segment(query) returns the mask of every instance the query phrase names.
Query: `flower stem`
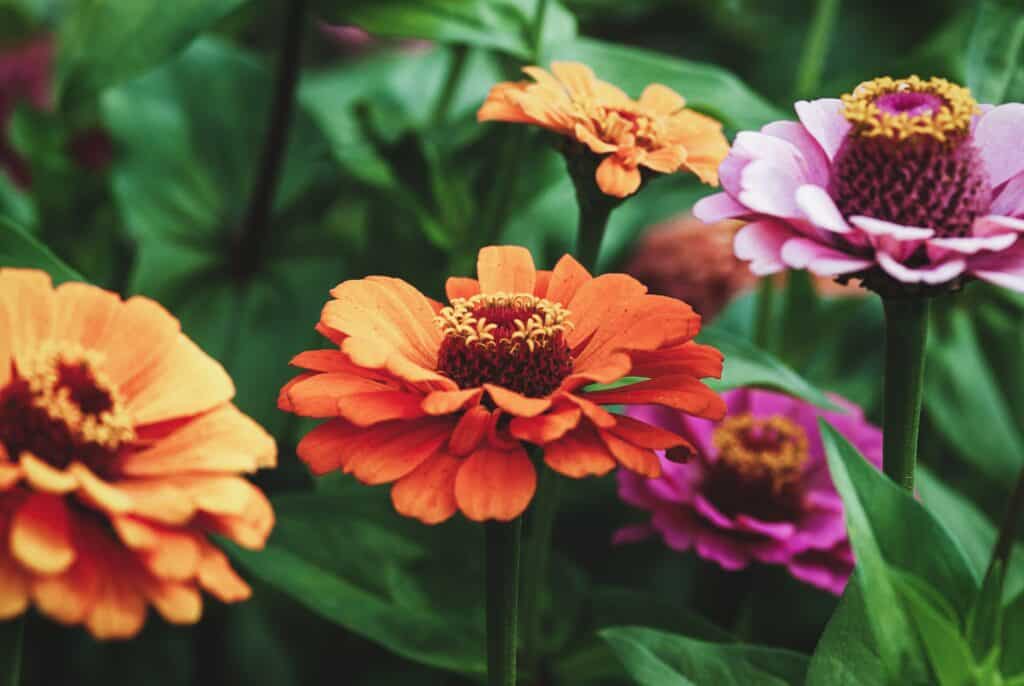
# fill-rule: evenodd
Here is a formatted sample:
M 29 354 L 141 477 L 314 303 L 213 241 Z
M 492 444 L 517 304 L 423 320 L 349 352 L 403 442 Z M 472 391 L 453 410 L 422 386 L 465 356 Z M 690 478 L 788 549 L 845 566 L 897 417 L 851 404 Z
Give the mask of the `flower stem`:
M 489 522 L 485 524 L 486 570 L 486 591 L 488 686 L 516 686 L 516 670 L 519 556 L 521 529 L 521 517 L 511 522 Z
M 838 16 L 840 0 L 817 0 L 816 9 L 810 25 L 797 72 L 796 95 L 799 98 L 811 97 L 819 87 L 832 33 Z
M 577 187 L 577 196 L 579 207 L 579 220 L 575 255 L 578 261 L 592 273 L 596 273 L 600 251 L 611 212 L 619 203 L 618 199 L 610 199 L 599 192 L 590 178 L 585 181 L 595 188 L 584 190 Z
M 929 306 L 929 302 L 926 298 L 906 299 L 883 298 L 886 327 L 886 350 L 884 386 L 884 419 L 883 430 L 884 472 L 893 480 L 909 491 L 913 491 L 922 397 L 922 389 Z
M 24 615 L 0 625 L 0 686 L 17 686 L 21 683 L 22 655 L 24 628 L 26 621 Z
M 997 563 L 1001 561 L 1003 570 L 1008 568 L 1014 542 L 1016 538 L 1016 531 L 1018 523 L 1024 510 L 1024 469 L 1022 469 L 1010 498 L 993 552 L 986 576 L 991 574 Z
M 439 96 L 432 115 L 433 126 L 441 126 L 449 112 L 453 100 L 466 68 L 469 54 L 468 45 L 456 45 L 452 50 L 452 61 L 444 83 L 442 92 Z
M 521 597 L 522 644 L 525 668 L 531 672 L 536 668 L 541 628 L 541 596 L 547 580 L 554 520 L 557 511 L 563 480 L 557 473 L 542 466 L 533 507 L 530 512 L 530 528 L 524 554 Z

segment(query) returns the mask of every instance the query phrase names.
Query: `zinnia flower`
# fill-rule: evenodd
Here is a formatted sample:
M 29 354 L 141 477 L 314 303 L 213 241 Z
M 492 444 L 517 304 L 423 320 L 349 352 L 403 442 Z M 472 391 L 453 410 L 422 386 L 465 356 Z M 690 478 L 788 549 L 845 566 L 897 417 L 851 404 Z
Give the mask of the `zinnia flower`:
M 846 409 L 845 413 L 822 411 L 803 401 L 772 392 L 742 389 L 724 393 L 729 412 L 723 420 L 715 422 L 686 416 L 664 408 L 644 407 L 630 408 L 630 416 L 688 437 L 697 448 L 697 460 L 677 465 L 662 458 L 663 476 L 655 480 L 620 472 L 618 493 L 625 502 L 652 512 L 651 523 L 625 528 L 616 533 L 616 542 L 628 542 L 657 534 L 674 550 L 691 550 L 729 570 L 741 569 L 753 562 L 784 565 L 795 578 L 840 595 L 855 563 L 844 524 L 842 502 L 831 481 L 817 422 L 823 416 L 877 468 L 882 463 L 882 436 L 880 430 L 869 424 L 857 407 L 833 395 L 832 401 Z
M 225 555 L 208 540 L 207 533 L 218 533 L 246 547 L 261 548 L 273 524 L 273 511 L 262 493 L 237 473 L 275 464 L 276 448 L 272 438 L 230 402 L 235 389 L 223 368 L 180 332 L 178 322 L 155 302 L 138 296 L 122 302 L 115 294 L 81 283 L 66 283 L 55 289 L 44 272 L 3 268 L 0 281 L 0 620 L 18 616 L 32 603 L 43 613 L 63 624 L 83 624 L 96 638 L 128 638 L 140 631 L 150 604 L 169 622 L 187 624 L 200 619 L 202 588 L 226 603 L 246 599 L 251 590 L 232 570 Z
M 666 175 L 685 169 L 695 174 L 705 183 L 717 185 L 717 167 L 729 149 L 720 122 L 686 108 L 684 98 L 664 85 L 652 84 L 645 88 L 639 100 L 633 100 L 618 88 L 597 78 L 589 67 L 575 62 L 554 62 L 550 72 L 535 66 L 524 67 L 523 71 L 533 78 L 534 82 L 502 82 L 493 87 L 477 115 L 479 121 L 499 121 L 534 124 L 568 137 L 587 147 L 594 155 L 605 156 L 596 170 L 596 183 L 604 194 L 620 198 L 633 194 L 640 186 L 642 179 L 640 167 Z
M 570 478 L 606 474 L 618 464 L 652 477 L 661 473 L 655 450 L 692 451 L 686 440 L 668 431 L 607 412 L 600 404 L 658 403 L 689 414 L 717 419 L 726 411 L 722 399 L 697 379 L 721 373 L 721 355 L 715 349 L 692 342 L 701 320 L 686 303 L 646 293 L 645 286 L 623 273 L 593 277 L 570 256 L 563 257 L 551 272 L 535 270 L 529 251 L 518 247 L 488 247 L 479 252 L 478 279 L 450 278 L 447 283 L 448 306 L 430 300 L 402 280 L 377 276 L 343 282 L 335 288 L 316 328 L 339 347 L 300 353 L 292 363 L 306 371 L 282 388 L 278 406 L 301 415 L 331 419 L 302 438 L 297 453 L 317 475 L 340 469 L 367 484 L 395 483 L 390 493 L 397 512 L 432 524 L 448 519 L 459 509 L 471 520 L 511 520 L 523 513 L 534 493 L 537 473 L 523 443 L 543 446 L 546 465 Z M 613 383 L 628 375 L 648 379 L 614 389 L 596 390 L 590 385 Z
M 719 170 L 724 192 L 700 201 L 694 212 L 706 222 L 738 217 L 752 221 L 736 236 L 735 251 L 760 275 L 795 267 L 828 276 L 856 277 L 884 296 L 950 290 L 971 277 L 1024 291 L 1024 246 L 1017 238 L 1024 225 L 1024 104 L 977 107 L 968 90 L 937 77 L 926 81 L 913 76 L 906 79 L 881 78 L 859 85 L 850 96 L 795 103 L 799 122 L 774 122 L 757 132 L 741 132 Z

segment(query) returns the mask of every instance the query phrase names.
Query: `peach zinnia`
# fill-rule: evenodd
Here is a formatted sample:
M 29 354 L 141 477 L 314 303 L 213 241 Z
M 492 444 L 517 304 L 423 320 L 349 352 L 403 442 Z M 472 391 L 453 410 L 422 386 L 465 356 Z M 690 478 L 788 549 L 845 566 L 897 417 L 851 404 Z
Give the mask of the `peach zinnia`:
M 596 182 L 603 193 L 620 198 L 633 194 L 640 186 L 642 179 L 640 167 L 663 174 L 686 170 L 695 174 L 706 184 L 718 185 L 717 168 L 728 152 L 728 145 L 719 122 L 685 107 L 685 98 L 662 84 L 649 84 L 635 101 L 614 85 L 597 79 L 589 67 L 575 62 L 556 62 L 551 65 L 551 73 L 539 67 L 529 66 L 523 69 L 535 82 L 502 82 L 493 87 L 477 115 L 478 121 L 502 121 L 537 125 L 575 140 L 603 159 L 596 170 Z
M 154 301 L 138 296 L 123 302 L 117 295 L 83 283 L 66 283 L 55 289 L 45 272 L 5 269 L 0 270 L 0 621 L 22 614 L 31 602 L 46 615 L 63 624 L 83 624 L 96 638 L 128 638 L 140 632 L 150 603 L 170 623 L 190 624 L 200 619 L 202 588 L 226 603 L 246 599 L 251 590 L 232 570 L 225 555 L 208 540 L 207 533 L 218 533 L 248 548 L 262 547 L 273 524 L 273 512 L 264 494 L 237 473 L 275 464 L 274 439 L 230 402 L 235 388 L 223 368 L 181 333 L 178 322 Z
M 603 409 L 600 404 L 659 404 L 699 417 L 718 419 L 724 415 L 725 403 L 698 378 L 721 375 L 722 355 L 716 350 L 693 342 L 701 320 L 687 303 L 649 294 L 641 283 L 621 273 L 593 277 L 570 256 L 563 257 L 552 271 L 536 271 L 529 251 L 518 247 L 488 247 L 478 254 L 478 279 L 450 278 L 447 283 L 448 306 L 430 300 L 402 280 L 377 276 L 343 282 L 334 289 L 316 328 L 339 347 L 300 353 L 292 363 L 306 371 L 282 388 L 278 406 L 299 415 L 331 419 L 310 432 L 298 445 L 298 454 L 317 475 L 340 469 L 367 484 L 393 483 L 392 500 L 398 512 L 431 524 L 444 521 L 460 509 L 470 520 L 511 520 L 522 514 L 534 495 L 537 474 L 524 444 L 541 445 L 547 466 L 571 478 L 606 474 L 619 464 L 649 477 L 661 474 L 656 449 L 689 455 L 693 448 L 679 435 Z M 615 389 L 594 389 L 592 384 L 610 384 L 628 376 L 644 379 Z

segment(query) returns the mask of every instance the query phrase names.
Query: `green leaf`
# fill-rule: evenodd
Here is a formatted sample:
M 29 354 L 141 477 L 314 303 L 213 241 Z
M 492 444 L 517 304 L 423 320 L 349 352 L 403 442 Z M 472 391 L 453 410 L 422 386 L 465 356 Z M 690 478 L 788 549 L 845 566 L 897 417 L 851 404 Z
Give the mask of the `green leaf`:
M 1020 675 L 1024 678 L 1024 592 L 1023 591 L 1005 606 L 1002 629 L 1001 669 L 1004 675 L 1011 676 Z
M 15 186 L 13 182 L 7 174 L 0 174 L 0 217 L 6 217 L 16 224 L 25 227 L 34 227 L 37 222 L 37 212 L 31 196 Z
M 344 8 L 327 15 L 333 19 L 357 25 L 375 36 L 424 39 L 445 43 L 459 43 L 501 51 L 528 61 L 534 60 L 534 22 L 541 0 L 364 0 L 342 4 Z M 541 42 L 542 46 L 560 44 L 573 39 L 576 32 L 576 18 L 557 0 L 545 0 L 546 6 Z
M 0 624 L 0 686 L 20 686 L 21 682 L 22 648 L 23 644 L 24 625 L 25 621 L 23 617 L 20 617 Z
M 60 260 L 43 244 L 10 221 L 0 217 L 0 266 L 30 268 L 45 270 L 57 284 L 66 281 L 83 281 L 84 278 Z
M 560 44 L 553 49 L 552 59 L 581 61 L 591 67 L 599 78 L 612 83 L 626 91 L 631 96 L 638 97 L 646 85 L 654 82 L 663 84 L 679 92 L 686 100 L 689 106 L 714 116 L 733 129 L 757 129 L 771 121 L 793 117 L 776 108 L 727 70 L 712 64 L 689 61 L 652 51 L 585 38 Z
M 265 551 L 249 552 L 228 544 L 227 551 L 256 577 L 280 590 L 316 614 L 413 661 L 443 669 L 467 673 L 481 673 L 485 670 L 483 631 L 481 566 L 476 559 L 461 560 L 454 570 L 451 561 L 465 555 L 468 540 L 482 545 L 478 538 L 466 535 L 480 532 L 456 522 L 429 529 L 391 513 L 387 519 L 368 513 L 379 512 L 383 492 L 360 485 L 343 484 L 340 489 L 273 499 L 278 524 Z M 342 493 L 353 493 L 354 499 L 338 497 Z
M 200 32 L 242 5 L 246 0 L 177 0 L 173 2 L 158 0 L 74 0 L 59 24 L 57 66 L 57 90 L 65 108 L 96 95 L 108 87 L 142 73 L 187 46 Z
M 802 683 L 807 669 L 807 657 L 798 653 L 779 649 L 738 644 L 711 643 L 641 627 L 613 627 L 600 632 L 601 637 L 608 642 L 636 683 L 646 686 L 702 686 L 709 683 L 718 686 L 748 686 L 755 684 L 766 686 L 782 686 Z
M 702 329 L 698 337 L 700 342 L 718 348 L 725 356 L 723 376 L 720 380 L 709 380 L 708 385 L 719 391 L 742 387 L 757 387 L 775 390 L 801 398 L 820 407 L 837 411 L 842 411 L 821 391 L 814 387 L 793 370 L 771 355 L 738 336 L 715 326 L 707 326 Z
M 967 85 L 979 102 L 997 104 L 1010 101 L 1018 101 L 1024 92 L 1024 72 L 1021 68 L 1024 49 L 1024 13 L 1018 4 L 993 0 L 979 0 L 974 23 L 968 42 L 966 65 Z
M 967 618 L 966 627 L 967 640 L 974 656 L 980 660 L 998 646 L 1002 629 L 1003 613 L 1002 603 L 1004 579 L 1004 568 L 1002 560 L 994 560 L 993 564 L 983 581 L 982 587 L 974 604 L 971 608 Z
M 859 579 L 861 572 L 855 572 L 848 584 L 837 608 L 827 625 L 811 658 L 808 670 L 807 686 L 875 686 L 883 682 L 883 669 L 873 637 L 864 597 L 863 584 Z
M 958 308 L 949 312 L 947 321 L 934 318 L 928 349 L 927 372 L 925 376 L 924 406 L 935 426 L 961 455 L 997 483 L 1012 484 L 1024 464 L 1024 439 L 1021 435 L 1018 423 L 1011 414 L 993 371 L 987 362 L 974 325 L 966 311 Z M 984 427 L 984 431 L 963 431 L 964 426 Z
M 920 586 L 923 582 L 912 577 L 906 578 L 897 578 L 897 587 L 917 630 L 929 659 L 933 674 L 936 678 L 938 686 L 962 686 L 971 683 L 970 678 L 974 662 L 970 647 L 961 635 L 958 625 L 952 620 L 936 609 L 925 593 L 921 593 Z
M 819 423 L 833 481 L 844 502 L 848 534 L 857 558 L 858 574 L 855 578 L 859 584 L 862 592 L 867 616 L 885 672 L 890 679 L 895 679 L 915 654 L 916 648 L 911 638 L 909 621 L 903 611 L 883 554 L 882 545 L 877 536 L 870 505 L 862 499 L 873 477 L 868 472 L 877 472 L 842 435 L 823 419 Z M 884 476 L 878 475 L 883 480 L 872 485 L 884 488 L 885 483 L 897 490 L 896 484 L 888 483 Z M 885 518 L 892 528 L 905 523 L 895 518 Z

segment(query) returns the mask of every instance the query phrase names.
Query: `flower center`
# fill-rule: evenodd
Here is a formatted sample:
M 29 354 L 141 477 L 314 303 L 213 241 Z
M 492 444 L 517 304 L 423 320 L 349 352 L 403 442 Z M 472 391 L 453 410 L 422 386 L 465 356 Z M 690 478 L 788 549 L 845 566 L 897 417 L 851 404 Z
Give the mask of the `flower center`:
M 554 391 L 572 370 L 572 356 L 563 334 L 573 326 L 568 320 L 569 312 L 560 305 L 529 294 L 492 293 L 454 299 L 451 305 L 442 309 L 437 319 L 438 325 L 445 335 L 439 354 L 439 370 L 449 376 L 462 388 L 474 388 L 486 383 L 496 384 L 530 397 L 543 397 Z
M 934 229 L 937 235 L 945 237 L 969 236 L 975 218 L 988 212 L 991 201 L 991 187 L 980 155 L 970 136 L 971 119 L 979 110 L 968 89 L 935 77 L 927 81 L 912 75 L 906 79 L 881 78 L 860 84 L 852 94 L 843 95 L 844 116 L 852 125 L 834 160 L 829 188 L 839 210 L 846 216 L 863 215 L 904 225 Z
M 705 490 L 718 507 L 729 514 L 746 513 L 768 520 L 785 519 L 798 508 L 802 493 L 801 479 L 803 468 L 808 459 L 808 441 L 805 431 L 791 420 L 779 415 L 759 419 L 748 413 L 726 417 L 714 430 L 713 442 L 718 452 L 716 461 L 710 466 Z
M 13 375 L 8 384 L 0 390 L 0 444 L 13 458 L 26 451 L 56 467 L 63 468 L 73 461 L 81 461 L 101 470 L 121 445 L 134 440 L 135 434 L 130 417 L 121 399 L 101 371 L 102 354 L 74 345 L 50 343 L 43 345 L 17 368 L 12 367 Z

